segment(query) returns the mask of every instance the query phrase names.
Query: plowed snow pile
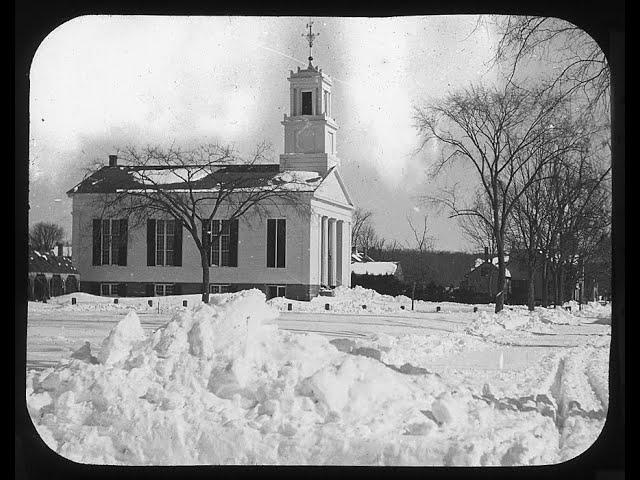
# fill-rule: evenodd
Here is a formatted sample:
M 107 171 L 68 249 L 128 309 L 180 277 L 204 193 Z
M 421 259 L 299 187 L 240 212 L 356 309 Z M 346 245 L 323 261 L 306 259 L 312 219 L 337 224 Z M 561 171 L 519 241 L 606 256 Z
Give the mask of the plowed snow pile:
M 50 447 L 67 458 L 83 463 L 145 465 L 186 464 L 517 465 L 554 463 L 576 455 L 590 446 L 600 430 L 608 401 L 601 371 L 572 373 L 590 355 L 587 349 L 550 360 L 549 381 L 527 398 L 509 399 L 496 397 L 488 386 L 481 392 L 431 373 L 405 374 L 376 358 L 340 351 L 324 337 L 313 334 L 300 335 L 278 330 L 276 326 L 262 324 L 278 315 L 259 290 L 252 290 L 214 298 L 214 303 L 178 311 L 171 321 L 147 337 L 133 311 L 117 324 L 95 353 L 86 346 L 54 369 L 27 373 L 27 404 L 37 430 Z M 590 381 L 596 394 L 585 405 L 581 388 Z
M 361 286 L 350 288 L 340 286 L 333 289 L 333 296 L 318 296 L 309 301 L 298 301 L 280 297 L 270 299 L 267 303 L 281 310 L 287 310 L 287 304 L 292 303 L 294 311 L 311 312 L 324 312 L 328 303 L 330 307 L 330 311 L 338 313 L 384 314 L 395 313 L 402 313 L 402 306 L 405 310 L 404 314 L 411 309 L 412 302 L 410 298 L 404 295 L 393 296 L 381 294 L 371 289 L 366 289 Z M 456 312 L 472 312 L 474 305 L 470 305 L 450 302 L 435 302 L 419 300 L 415 300 L 413 309 L 417 312 L 436 312 L 436 306 L 449 313 Z M 482 308 L 489 308 L 485 304 Z M 361 307 L 365 305 L 365 310 Z

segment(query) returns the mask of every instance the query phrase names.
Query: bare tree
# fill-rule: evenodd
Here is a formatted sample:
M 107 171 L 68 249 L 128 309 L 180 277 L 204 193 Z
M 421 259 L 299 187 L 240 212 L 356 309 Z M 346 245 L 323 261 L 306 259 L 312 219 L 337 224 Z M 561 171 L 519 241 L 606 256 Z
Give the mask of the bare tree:
M 368 229 L 371 227 L 371 220 L 373 213 L 370 211 L 359 207 L 353 212 L 352 235 L 352 246 L 358 247 L 361 245 L 362 241 L 363 228 Z
M 549 82 L 571 94 L 575 94 L 588 105 L 589 110 L 596 110 L 603 106 L 607 112 L 610 89 L 610 70 L 604 54 L 595 40 L 584 30 L 562 19 L 550 17 L 526 16 L 495 16 L 491 17 L 500 37 L 494 59 L 497 63 L 509 66 L 508 78 L 513 81 L 519 69 L 525 69 L 529 61 L 533 60 L 537 63 L 546 62 L 550 67 L 548 77 L 542 81 Z
M 491 208 L 487 201 L 481 194 L 481 192 L 476 192 L 476 197 L 472 204 L 474 210 L 483 213 L 479 216 L 473 215 L 464 215 L 458 217 L 458 222 L 464 235 L 471 243 L 477 251 L 482 251 L 486 248 L 491 259 L 497 255 L 492 225 L 483 219 L 491 217 Z
M 366 222 L 361 228 L 359 232 L 357 243 L 355 245 L 357 248 L 362 250 L 365 255 L 368 255 L 372 249 L 380 250 L 383 248 L 385 241 L 379 237 L 373 226 L 370 222 Z
M 211 245 L 223 232 L 225 222 L 218 222 L 218 231 L 213 231 L 214 217 L 223 218 L 228 222 L 244 217 L 264 217 L 269 208 L 293 207 L 300 215 L 306 210 L 300 196 L 311 192 L 308 178 L 299 178 L 291 172 L 283 172 L 263 167 L 270 149 L 268 144 L 259 144 L 251 159 L 244 160 L 230 147 L 218 145 L 202 145 L 194 149 L 186 150 L 173 146 L 168 149 L 149 147 L 139 150 L 131 146 L 119 153 L 123 158 L 128 179 L 115 194 L 106 194 L 97 200 L 103 211 L 103 216 L 124 216 L 140 227 L 153 214 L 163 214 L 173 218 L 189 232 L 200 254 L 202 273 L 202 301 L 208 303 L 209 295 Z
M 46 253 L 51 251 L 56 245 L 58 243 L 62 241 L 64 237 L 64 229 L 60 226 L 54 223 L 46 222 L 39 222 L 31 227 L 29 234 L 29 241 L 31 248 L 40 252 Z
M 602 166 L 600 161 L 594 161 L 592 150 L 587 149 L 559 164 L 552 185 L 552 213 L 554 218 L 549 228 L 550 233 L 546 245 L 547 259 L 554 276 L 554 303 L 561 303 L 568 298 L 573 287 L 578 279 L 582 264 L 591 258 L 609 234 L 611 219 L 610 166 Z
M 585 129 L 569 127 L 561 113 L 564 97 L 547 88 L 521 89 L 510 83 L 503 88 L 472 87 L 449 95 L 444 100 L 427 107 L 415 109 L 415 122 L 423 139 L 422 148 L 430 141 L 436 141 L 441 150 L 441 156 L 434 164 L 433 175 L 437 175 L 454 161 L 462 161 L 470 168 L 478 182 L 478 192 L 490 207 L 489 213 L 478 210 L 475 205 L 461 204 L 455 195 L 444 195 L 437 199 L 449 209 L 452 217 L 467 216 L 477 216 L 492 228 L 498 260 L 498 293 L 496 297 L 496 313 L 503 308 L 506 270 L 505 257 L 505 236 L 508 222 L 516 202 L 527 188 L 538 179 L 540 169 L 554 157 L 572 148 L 588 134 Z M 538 156 L 535 168 L 528 170 L 529 178 L 524 182 L 516 182 L 524 167 L 531 164 L 534 154 Z
M 416 227 L 411 219 L 411 215 L 406 215 L 406 218 L 414 237 L 416 247 L 421 254 L 424 251 L 432 249 L 433 245 L 433 237 L 428 234 L 428 215 L 424 214 L 422 220 L 423 220 L 421 228 Z

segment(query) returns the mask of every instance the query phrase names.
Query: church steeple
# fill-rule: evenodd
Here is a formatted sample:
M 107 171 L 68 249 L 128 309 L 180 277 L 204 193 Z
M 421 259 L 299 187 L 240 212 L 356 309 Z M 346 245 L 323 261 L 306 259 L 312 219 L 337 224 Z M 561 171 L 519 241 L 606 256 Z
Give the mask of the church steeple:
M 332 83 L 330 77 L 322 72 L 322 70 L 312 64 L 313 57 L 312 52 L 313 43 L 319 34 L 312 31 L 313 22 L 307 23 L 308 33 L 303 34 L 309 45 L 309 65 L 305 70 L 298 67 L 297 72 L 290 71 L 290 113 L 284 115 L 284 119 L 281 123 L 284 127 L 284 153 L 280 157 L 280 170 L 295 170 L 314 171 L 323 174 L 339 162 L 336 153 L 336 134 L 338 127 L 331 114 L 331 91 Z

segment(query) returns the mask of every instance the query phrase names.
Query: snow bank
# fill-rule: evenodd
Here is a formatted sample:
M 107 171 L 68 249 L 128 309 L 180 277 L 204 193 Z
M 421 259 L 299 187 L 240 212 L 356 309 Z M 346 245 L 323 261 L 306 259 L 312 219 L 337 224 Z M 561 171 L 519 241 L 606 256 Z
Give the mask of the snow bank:
M 411 298 L 404 295 L 393 296 L 380 294 L 374 290 L 357 286 L 350 288 L 340 286 L 333 290 L 333 296 L 318 296 L 309 301 L 298 301 L 280 297 L 273 298 L 267 302 L 281 311 L 286 311 L 290 302 L 293 307 L 293 311 L 306 312 L 324 312 L 326 303 L 330 305 L 330 311 L 336 313 L 386 314 L 400 314 L 405 315 L 411 311 Z M 436 312 L 436 307 L 441 307 L 443 313 L 464 312 L 472 312 L 475 305 L 462 304 L 451 302 L 436 302 L 415 300 L 413 309 L 417 312 Z M 484 304 L 481 308 L 490 308 Z M 366 309 L 361 308 L 366 304 Z
M 29 302 L 29 310 L 41 312 L 53 309 L 59 309 L 65 311 L 81 312 L 102 311 L 106 312 L 111 311 L 124 313 L 132 309 L 142 313 L 149 312 L 172 313 L 182 308 L 186 299 L 188 306 L 194 306 L 202 304 L 200 294 L 176 295 L 157 297 L 110 297 L 94 295 L 83 292 L 75 292 L 48 299 L 47 304 L 39 302 Z M 233 294 L 210 294 L 210 302 L 219 297 L 225 298 Z M 72 298 L 76 298 L 76 305 L 72 304 Z M 148 305 L 150 300 L 153 305 Z
M 540 410 L 512 410 L 500 408 L 461 383 L 451 383 L 432 373 L 404 374 L 373 357 L 340 351 L 323 336 L 282 331 L 267 323 L 278 315 L 277 309 L 266 303 L 263 292 L 251 290 L 212 298 L 212 303 L 179 310 L 167 324 L 146 337 L 135 312 L 130 312 L 103 341 L 95 358 L 86 344 L 72 358 L 42 372 L 28 371 L 26 395 L 28 408 L 37 430 L 48 446 L 69 459 L 84 463 L 144 465 L 183 464 L 247 464 L 486 465 L 555 463 L 566 456 L 560 447 L 561 437 L 572 451 L 588 447 L 589 434 L 570 434 L 579 430 L 559 430 L 551 417 Z M 413 351 L 437 347 L 434 338 L 420 340 L 379 335 L 374 342 L 385 354 L 412 345 Z M 597 368 L 580 379 L 594 385 L 593 409 L 605 391 Z M 581 391 L 569 381 L 552 383 L 563 398 L 579 396 Z M 444 351 L 465 347 L 452 337 L 441 342 Z M 569 379 L 580 361 L 566 361 L 562 375 Z M 598 424 L 587 418 L 581 431 L 595 431 Z
M 581 318 L 566 310 L 560 309 L 537 308 L 532 312 L 523 307 L 514 308 L 506 308 L 498 313 L 480 312 L 479 316 L 465 329 L 466 333 L 489 339 L 495 339 L 508 340 L 509 338 L 516 339 L 523 334 L 547 334 L 552 335 L 558 331 L 553 327 L 558 325 L 579 326 L 582 322 Z
M 337 313 L 356 313 L 373 314 L 401 312 L 401 306 L 405 306 L 405 310 L 411 308 L 411 299 L 405 296 L 393 296 L 380 294 L 374 290 L 362 288 L 358 286 L 351 288 L 340 286 L 333 290 L 334 296 L 318 296 L 308 302 L 291 300 L 283 297 L 277 297 L 268 301 L 269 304 L 282 311 L 286 310 L 289 303 L 293 304 L 294 311 L 311 312 L 324 312 L 326 303 L 330 305 L 330 311 Z M 366 305 L 366 309 L 362 309 L 362 305 Z
M 576 301 L 566 302 L 565 306 L 570 306 L 572 314 L 578 317 L 583 317 L 603 319 L 610 319 L 612 312 L 612 306 L 610 302 L 603 305 L 599 302 L 589 302 L 582 305 L 582 310 Z

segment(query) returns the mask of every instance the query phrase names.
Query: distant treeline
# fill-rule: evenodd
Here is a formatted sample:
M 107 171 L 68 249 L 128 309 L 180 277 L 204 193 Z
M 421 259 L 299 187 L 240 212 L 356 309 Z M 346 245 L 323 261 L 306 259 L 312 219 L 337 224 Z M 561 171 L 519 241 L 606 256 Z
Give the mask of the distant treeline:
M 433 282 L 427 283 L 416 282 L 415 287 L 413 282 L 403 281 L 392 275 L 360 275 L 352 274 L 352 286 L 360 286 L 364 288 L 371 289 L 381 294 L 395 296 L 402 295 L 419 300 L 441 302 L 445 301 L 463 303 L 490 303 L 493 299 L 483 293 L 476 292 L 460 287 L 445 287 L 441 285 L 437 285 Z
M 368 254 L 377 261 L 392 261 L 400 263 L 402 274 L 401 278 L 390 275 L 352 275 L 352 286 L 357 285 L 374 290 L 381 294 L 397 296 L 402 295 L 419 300 L 436 301 L 454 301 L 464 303 L 486 303 L 491 300 L 484 295 L 478 294 L 459 287 L 466 274 L 474 267 L 476 259 L 483 255 L 463 252 L 433 251 L 420 251 L 416 249 L 370 249 Z
M 482 258 L 482 254 L 442 251 L 423 251 L 408 249 L 381 250 L 371 249 L 368 254 L 377 261 L 396 261 L 400 263 L 405 282 L 411 284 L 415 281 L 419 285 L 425 286 L 430 284 L 443 287 L 458 287 L 466 274 L 473 268 L 477 258 Z

